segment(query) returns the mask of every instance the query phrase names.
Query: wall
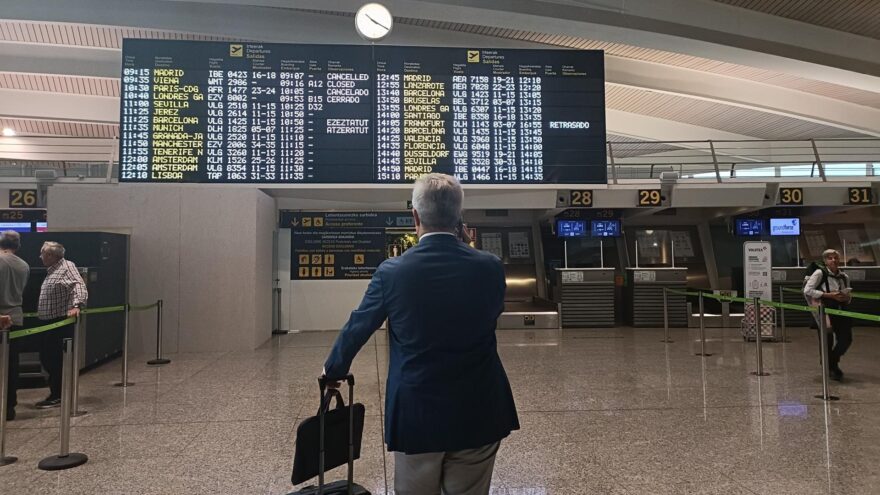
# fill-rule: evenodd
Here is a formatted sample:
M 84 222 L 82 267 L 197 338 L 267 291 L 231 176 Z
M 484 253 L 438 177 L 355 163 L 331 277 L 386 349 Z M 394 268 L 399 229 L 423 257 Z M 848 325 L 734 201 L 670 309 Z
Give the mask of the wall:
M 254 293 L 254 313 L 252 317 L 254 324 L 252 335 L 251 348 L 255 348 L 264 343 L 271 333 L 273 303 L 271 289 L 271 281 L 273 277 L 273 233 L 276 229 L 277 221 L 277 212 L 275 199 L 260 191 L 256 191 L 256 218 L 254 234 L 255 246 L 255 269 L 252 274 L 253 282 L 256 289 Z
M 369 284 L 369 280 L 339 280 L 321 281 L 290 281 L 291 290 L 290 305 L 291 309 L 290 330 L 339 330 L 347 321 L 352 311 L 357 308 Z
M 280 229 L 278 234 L 277 265 L 278 286 L 282 289 L 280 329 L 293 331 L 308 330 L 338 330 L 348 319 L 350 312 L 358 306 L 369 282 L 365 280 L 294 281 L 290 279 L 291 253 L 291 229 Z
M 49 191 L 50 230 L 104 230 L 130 233 L 132 237 L 130 291 L 132 304 L 145 304 L 160 298 L 165 301 L 163 346 L 167 353 L 239 350 L 252 350 L 271 336 L 272 235 L 275 223 L 275 203 L 273 198 L 252 187 L 165 184 L 161 185 L 132 184 L 128 185 L 55 185 Z M 155 352 L 155 320 L 152 312 L 132 314 L 132 352 Z

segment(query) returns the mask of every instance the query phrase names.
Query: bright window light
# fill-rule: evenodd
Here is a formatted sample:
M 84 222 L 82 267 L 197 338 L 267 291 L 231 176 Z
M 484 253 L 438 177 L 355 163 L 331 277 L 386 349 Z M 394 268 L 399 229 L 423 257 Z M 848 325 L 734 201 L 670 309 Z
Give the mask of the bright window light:
M 3 128 L 2 132 L 3 136 L 9 137 L 17 135 L 14 129 L 8 128 Z

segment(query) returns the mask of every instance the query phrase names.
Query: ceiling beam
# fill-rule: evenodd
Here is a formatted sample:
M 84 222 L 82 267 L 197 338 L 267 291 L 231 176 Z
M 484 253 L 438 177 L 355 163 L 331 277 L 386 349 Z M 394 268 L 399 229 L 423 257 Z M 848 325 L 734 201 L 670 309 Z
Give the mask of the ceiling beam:
M 119 120 L 119 98 L 62 93 L 35 91 L 0 89 L 0 117 L 5 118 L 49 120 L 89 123 L 116 124 Z
M 69 75 L 92 77 L 119 77 L 121 64 L 121 54 L 119 50 L 80 46 L 6 42 L 0 41 L 0 58 L 2 71 L 9 72 Z

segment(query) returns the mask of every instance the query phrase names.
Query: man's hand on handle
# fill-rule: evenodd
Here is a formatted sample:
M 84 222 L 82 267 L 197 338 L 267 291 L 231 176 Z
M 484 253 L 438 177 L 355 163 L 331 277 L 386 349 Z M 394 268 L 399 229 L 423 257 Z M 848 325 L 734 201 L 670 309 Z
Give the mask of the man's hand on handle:
M 73 317 L 79 317 L 80 315 L 80 309 L 79 307 L 75 307 L 68 310 L 67 314 L 68 318 Z
M 11 316 L 7 315 L 0 315 L 0 330 L 4 330 L 12 326 L 12 321 Z
M 328 388 L 333 389 L 338 389 L 341 385 L 341 381 L 327 381 L 326 384 Z M 321 378 L 326 378 L 326 370 L 322 368 Z

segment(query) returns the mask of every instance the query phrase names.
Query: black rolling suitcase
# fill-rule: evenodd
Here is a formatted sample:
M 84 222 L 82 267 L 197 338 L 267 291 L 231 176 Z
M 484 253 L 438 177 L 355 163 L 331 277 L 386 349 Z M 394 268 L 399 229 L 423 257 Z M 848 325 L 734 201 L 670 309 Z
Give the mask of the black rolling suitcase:
M 349 390 L 349 401 L 346 407 L 339 389 L 328 389 L 326 377 L 318 378 L 321 399 L 318 414 L 305 420 L 298 425 L 293 468 L 291 481 L 295 486 L 318 475 L 319 481 L 318 486 L 308 486 L 288 495 L 371 495 L 367 489 L 353 482 L 353 462 L 360 457 L 365 411 L 364 405 L 353 401 L 354 376 L 350 374 L 346 378 Z M 324 472 L 347 463 L 348 467 L 347 479 L 324 484 Z M 329 409 L 334 398 L 336 403 L 335 408 Z

